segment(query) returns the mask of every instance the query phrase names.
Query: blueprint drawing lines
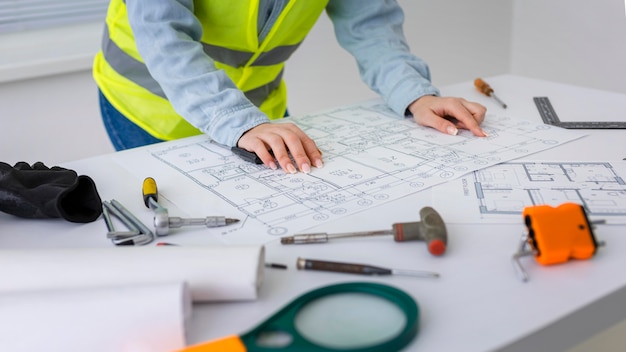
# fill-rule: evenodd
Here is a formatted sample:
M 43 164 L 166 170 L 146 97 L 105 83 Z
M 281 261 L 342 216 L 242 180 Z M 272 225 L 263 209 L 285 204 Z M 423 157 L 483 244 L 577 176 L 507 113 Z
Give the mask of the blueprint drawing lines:
M 610 163 L 594 162 L 585 163 L 571 162 L 556 162 L 522 163 L 510 162 L 503 165 L 498 165 L 474 172 L 474 183 L 481 213 L 486 214 L 511 213 L 519 215 L 525 206 L 545 204 L 556 205 L 566 202 L 573 202 L 583 205 L 589 216 L 608 216 L 615 215 L 626 216 L 626 182 L 616 171 Z
M 430 128 L 419 126 L 409 119 L 399 119 L 380 101 L 364 104 L 336 109 L 313 115 L 286 118 L 282 122 L 295 123 L 315 140 L 324 157 L 324 166 L 309 173 L 287 174 L 280 170 L 272 170 L 262 165 L 256 165 L 243 161 L 228 150 L 201 136 L 157 145 L 149 151 L 154 158 L 190 178 L 199 185 L 243 213 L 248 223 L 255 222 L 257 234 L 260 224 L 264 226 L 266 235 L 278 236 L 310 228 L 324 221 L 331 220 L 397 199 L 482 168 L 544 150 L 582 136 L 579 132 L 570 131 L 542 124 L 502 116 L 488 115 L 482 127 L 490 136 L 482 138 L 473 136 L 469 131 L 462 131 L 456 136 L 447 135 Z M 179 206 L 185 201 L 176 201 Z
M 558 206 L 563 203 L 571 202 L 582 205 L 590 218 L 604 220 L 608 223 L 617 224 L 626 223 L 626 162 L 620 162 L 524 161 L 511 161 L 472 172 L 453 181 L 439 185 L 432 190 L 439 196 L 432 200 L 449 222 L 471 223 L 480 222 L 521 222 L 521 215 L 525 207 L 540 205 Z

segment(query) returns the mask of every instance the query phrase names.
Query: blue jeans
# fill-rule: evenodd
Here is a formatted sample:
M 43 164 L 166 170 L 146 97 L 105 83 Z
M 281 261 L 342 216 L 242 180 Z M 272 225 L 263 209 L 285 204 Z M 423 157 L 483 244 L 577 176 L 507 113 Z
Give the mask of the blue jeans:
M 101 114 L 105 128 L 114 147 L 117 151 L 156 143 L 164 141 L 153 136 L 131 121 L 127 118 L 113 106 L 99 90 L 99 99 Z

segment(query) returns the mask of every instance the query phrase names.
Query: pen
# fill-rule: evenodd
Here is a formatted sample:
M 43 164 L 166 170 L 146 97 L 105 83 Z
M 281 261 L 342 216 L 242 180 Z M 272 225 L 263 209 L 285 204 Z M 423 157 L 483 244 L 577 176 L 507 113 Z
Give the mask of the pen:
M 345 263 L 299 258 L 298 257 L 296 265 L 298 270 L 311 270 L 326 271 L 346 273 L 375 276 L 394 275 L 401 275 L 428 278 L 437 278 L 440 276 L 438 273 L 426 271 L 405 270 L 389 269 L 369 265 L 350 263 Z

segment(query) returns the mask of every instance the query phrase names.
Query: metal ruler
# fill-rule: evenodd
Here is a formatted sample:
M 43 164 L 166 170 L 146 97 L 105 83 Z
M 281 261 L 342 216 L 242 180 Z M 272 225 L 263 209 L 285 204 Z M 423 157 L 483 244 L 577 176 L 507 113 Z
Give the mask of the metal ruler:
M 545 124 L 548 124 L 569 129 L 626 129 L 626 121 L 589 121 L 565 122 L 561 122 L 547 97 L 534 97 L 533 99 Z

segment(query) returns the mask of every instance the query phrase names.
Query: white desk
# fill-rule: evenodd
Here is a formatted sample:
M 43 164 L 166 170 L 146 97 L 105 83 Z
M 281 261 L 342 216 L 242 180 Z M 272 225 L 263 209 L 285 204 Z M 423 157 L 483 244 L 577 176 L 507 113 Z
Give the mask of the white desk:
M 519 225 L 448 225 L 449 239 L 448 251 L 441 257 L 429 256 L 423 243 L 396 243 L 388 238 L 339 240 L 320 245 L 282 246 L 277 240 L 266 245 L 267 261 L 289 264 L 289 271 L 267 270 L 258 300 L 250 302 L 195 304 L 187 342 L 194 343 L 247 331 L 297 296 L 314 288 L 341 282 L 368 281 L 385 283 L 403 289 L 417 300 L 421 310 L 419 334 L 407 351 L 478 351 L 495 350 L 524 351 L 555 351 L 571 347 L 626 318 L 626 245 L 625 226 L 599 226 L 596 236 L 607 243 L 592 260 L 575 262 L 549 267 L 541 267 L 530 258 L 523 261 L 531 280 L 525 284 L 518 280 L 511 265 L 511 256 L 516 250 L 523 228 L 521 221 Z M 520 118 L 541 120 L 532 99 L 535 96 L 548 96 L 562 120 L 614 120 L 617 113 L 625 121 L 626 98 L 622 95 L 507 75 L 485 78 L 508 107 L 506 114 Z M 105 236 L 105 227 L 102 221 L 82 225 L 72 224 L 59 220 L 24 220 L 0 213 L 0 248 L 40 248 L 112 246 Z M 118 199 L 149 224 L 152 214 L 144 208 L 139 194 L 140 180 L 134 178 L 113 162 L 109 155 L 63 164 L 95 179 L 102 199 Z M 377 208 L 325 224 L 316 229 L 332 233 L 359 230 L 388 229 L 393 222 L 418 220 L 421 207 L 429 205 L 432 194 L 426 191 Z M 537 160 L 616 161 L 626 157 L 626 136 L 624 130 L 596 130 L 580 140 L 528 157 Z M 295 264 L 297 257 L 373 264 L 386 267 L 437 271 L 443 276 L 438 280 L 425 280 L 406 277 L 366 277 L 322 272 L 296 271 Z M 477 93 L 471 82 L 442 88 L 444 95 L 460 96 L 483 103 L 490 109 L 499 109 L 493 100 Z M 217 243 L 218 239 L 207 238 L 205 244 Z M 167 239 L 175 242 L 174 236 L 186 236 L 184 231 Z

